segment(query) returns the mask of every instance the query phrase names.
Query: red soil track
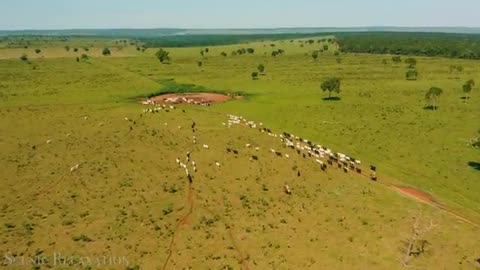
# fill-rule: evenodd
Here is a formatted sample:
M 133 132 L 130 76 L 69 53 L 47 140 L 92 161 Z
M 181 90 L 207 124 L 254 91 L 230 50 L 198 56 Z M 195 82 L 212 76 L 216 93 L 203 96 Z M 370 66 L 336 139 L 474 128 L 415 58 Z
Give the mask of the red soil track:
M 413 198 L 424 203 L 434 205 L 438 205 L 438 202 L 429 194 L 421 190 L 411 187 L 393 185 L 392 188 L 397 191 L 405 195 Z

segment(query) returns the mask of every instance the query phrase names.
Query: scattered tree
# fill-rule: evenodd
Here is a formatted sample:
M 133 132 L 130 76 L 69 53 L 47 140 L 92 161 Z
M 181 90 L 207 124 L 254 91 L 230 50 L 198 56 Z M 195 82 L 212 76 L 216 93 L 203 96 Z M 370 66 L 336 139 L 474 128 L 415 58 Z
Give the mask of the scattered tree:
M 28 61 L 28 56 L 25 54 L 23 54 L 20 58 L 20 60 L 24 61 Z
M 200 53 L 201 56 L 204 56 L 204 50 L 201 50 Z
M 326 43 L 324 46 L 323 44 L 323 50 L 326 51 L 330 48 L 329 47 Z
M 221 54 L 224 58 L 225 56 L 226 58 L 227 54 L 226 52 L 222 52 Z
M 257 68 L 260 74 L 262 74 L 264 72 L 265 68 L 266 67 L 262 64 L 259 64 Z
M 258 74 L 259 76 L 258 72 L 252 72 L 251 76 L 253 80 L 257 80 L 258 78 Z
M 86 54 L 82 54 L 81 57 L 82 60 L 88 60 L 88 55 Z
M 311 55 L 311 57 L 314 59 L 312 60 L 317 60 L 319 55 L 318 51 L 313 51 Z
M 39 54 L 41 51 L 41 49 L 37 49 L 39 48 L 35 49 L 35 53 Z
M 415 216 L 410 237 L 405 241 L 402 242 L 404 246 L 401 250 L 405 252 L 403 258 L 400 258 L 400 261 L 405 268 L 414 267 L 411 264 L 411 260 L 424 254 L 428 252 L 428 246 L 431 244 L 426 240 L 424 238 L 425 235 L 437 226 L 431 219 L 429 224 L 421 224 L 421 218 Z
M 208 53 L 209 52 L 209 48 L 205 48 L 205 53 Z
M 382 59 L 382 64 L 387 65 L 387 63 L 388 63 L 386 59 Z
M 401 56 L 393 56 L 392 58 L 392 62 L 397 64 L 401 62 Z
M 161 63 L 168 62 L 170 60 L 169 53 L 170 52 L 163 50 L 161 47 L 156 53 L 155 55 L 157 58 Z
M 328 99 L 331 99 L 331 93 L 334 92 L 338 94 L 342 90 L 340 89 L 341 85 L 341 80 L 338 78 L 337 78 L 333 77 L 335 78 L 330 78 L 324 81 L 320 86 L 322 91 L 328 91 L 329 95 Z
M 473 79 L 471 79 L 467 81 L 463 86 L 463 92 L 467 95 L 466 97 L 467 99 L 470 98 L 469 96 L 472 90 L 475 85 L 475 83 Z
M 68 46 L 69 45 L 65 46 L 65 49 L 67 52 L 70 51 L 70 47 Z
M 416 64 L 417 64 L 417 60 L 414 58 L 410 58 L 412 57 L 405 59 L 405 63 L 409 65 L 407 66 L 410 68 L 415 68 Z
M 253 54 L 255 50 L 252 48 L 247 48 L 247 51 L 249 54 Z
M 111 55 L 111 50 L 110 52 L 109 48 L 104 48 L 102 52 L 102 53 L 104 56 L 108 56 Z
M 78 57 L 76 57 L 76 62 L 80 62 L 80 58 Z
M 454 71 L 461 72 L 463 71 L 463 66 L 459 65 L 450 65 L 449 68 L 450 73 L 453 73 Z
M 429 108 L 436 110 L 437 108 L 437 101 L 440 96 L 443 92 L 444 91 L 440 88 L 436 87 L 431 87 L 427 92 L 425 95 L 426 100 L 430 102 L 430 104 L 431 104 Z
M 406 72 L 406 79 L 409 80 L 416 80 L 418 76 L 418 72 L 414 69 L 411 69 Z
M 201 68 L 203 64 L 203 62 L 201 61 L 197 61 L 197 64 L 199 68 Z
M 74 48 L 74 52 L 78 52 L 78 48 Z

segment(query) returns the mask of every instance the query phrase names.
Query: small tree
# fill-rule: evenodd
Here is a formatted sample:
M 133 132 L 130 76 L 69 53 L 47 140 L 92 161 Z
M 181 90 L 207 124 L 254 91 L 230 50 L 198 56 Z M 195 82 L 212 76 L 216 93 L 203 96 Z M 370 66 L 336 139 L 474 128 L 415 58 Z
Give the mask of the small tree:
M 35 53 L 39 54 L 41 51 L 41 49 L 37 49 L 39 48 L 35 49 Z
M 271 56 L 275 57 L 279 54 L 278 53 L 277 51 L 272 51 Z
M 386 65 L 388 63 L 386 59 L 383 59 L 382 62 L 382 64 Z
M 418 61 L 414 58 L 407 58 L 406 60 L 405 58 L 405 63 L 408 64 L 409 69 L 410 68 L 414 68 L 416 66 L 417 62 Z
M 88 55 L 86 54 L 82 54 L 81 57 L 81 59 L 85 61 L 86 60 L 88 60 Z
M 209 48 L 205 48 L 205 53 L 208 53 L 209 52 Z
M 328 91 L 329 95 L 329 97 L 327 98 L 331 99 L 331 93 L 334 92 L 338 94 L 341 90 L 341 80 L 338 78 L 330 78 L 326 80 L 320 86 L 322 91 Z
M 225 56 L 226 58 L 227 54 L 226 52 L 222 52 L 221 54 L 224 58 Z
M 67 45 L 66 47 L 65 45 L 65 50 L 68 52 L 70 49 L 71 48 Z
M 434 111 L 435 110 L 437 109 L 437 101 L 440 96 L 443 92 L 444 91 L 440 88 L 436 87 L 431 87 L 427 92 L 425 95 L 426 100 L 430 102 L 431 104 L 430 108 L 431 107 Z
M 28 56 L 25 54 L 23 54 L 20 58 L 20 60 L 24 61 L 28 61 Z
M 324 46 L 323 44 L 323 50 L 326 51 L 329 49 L 329 46 L 325 44 Z
M 472 90 L 475 85 L 475 83 L 473 79 L 471 79 L 467 81 L 463 86 L 463 92 L 468 96 L 465 98 L 470 98 L 469 96 Z
M 253 80 L 257 80 L 258 78 L 258 74 L 259 76 L 258 72 L 253 72 L 252 71 L 251 76 Z
M 204 50 L 201 50 L 200 53 L 201 56 L 204 56 Z
M 416 80 L 418 75 L 418 73 L 415 69 L 411 69 L 406 72 L 406 79 L 409 80 Z
M 252 48 L 247 48 L 247 51 L 249 54 L 253 54 L 255 50 Z
M 401 57 L 399 56 L 393 56 L 392 58 L 392 62 L 397 64 L 401 62 Z
M 201 68 L 203 64 L 203 62 L 201 61 L 197 61 L 197 64 L 199 68 Z
M 157 58 L 161 63 L 168 62 L 170 60 L 169 53 L 170 52 L 163 50 L 161 47 L 156 53 L 155 55 Z
M 78 52 L 78 48 L 74 48 L 74 52 Z
M 314 59 L 312 60 L 317 60 L 319 55 L 318 51 L 313 51 L 311 55 L 311 57 Z
M 109 48 L 104 48 L 102 52 L 102 53 L 104 56 L 108 56 L 111 55 L 111 50 L 110 52 Z
M 262 74 L 264 72 L 265 68 L 266 67 L 262 64 L 259 64 L 257 68 L 260 74 Z

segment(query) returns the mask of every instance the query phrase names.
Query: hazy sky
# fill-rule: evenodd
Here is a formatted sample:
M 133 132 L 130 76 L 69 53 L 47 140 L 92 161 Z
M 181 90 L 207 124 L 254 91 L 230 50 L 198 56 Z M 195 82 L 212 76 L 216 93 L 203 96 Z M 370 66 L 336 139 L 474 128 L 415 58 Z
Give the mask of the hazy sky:
M 292 27 L 403 26 L 459 26 L 480 27 L 480 0 L 311 0 L 205 0 L 199 1 L 189 0 L 30 0 L 0 0 L 0 29 L 55 29 L 88 28 L 231 28 Z

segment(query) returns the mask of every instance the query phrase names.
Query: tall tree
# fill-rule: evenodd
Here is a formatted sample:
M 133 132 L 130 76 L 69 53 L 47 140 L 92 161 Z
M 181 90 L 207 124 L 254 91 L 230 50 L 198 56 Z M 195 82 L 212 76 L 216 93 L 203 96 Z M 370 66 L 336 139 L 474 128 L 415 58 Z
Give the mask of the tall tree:
M 320 87 L 323 92 L 328 91 L 329 95 L 329 100 L 331 97 L 331 93 L 334 92 L 338 94 L 341 90 L 341 81 L 339 78 L 333 77 L 335 78 L 330 78 L 326 80 L 322 83 Z
M 102 52 L 102 53 L 104 56 L 108 56 L 112 54 L 111 53 L 109 49 L 108 48 L 104 48 Z
M 431 104 L 431 108 L 434 110 L 438 109 L 437 108 L 438 99 L 443 92 L 444 91 L 440 88 L 436 87 L 431 87 L 427 92 L 425 95 L 426 100 L 430 102 Z
M 467 96 L 467 98 L 471 98 L 469 96 L 472 90 L 475 85 L 475 83 L 473 79 L 471 79 L 467 81 L 463 86 L 463 91 Z
M 157 58 L 161 63 L 168 62 L 170 60 L 169 53 L 170 52 L 163 50 L 161 47 L 156 53 L 155 55 Z
M 259 64 L 257 68 L 261 75 L 264 71 L 265 69 L 265 67 L 263 64 Z

